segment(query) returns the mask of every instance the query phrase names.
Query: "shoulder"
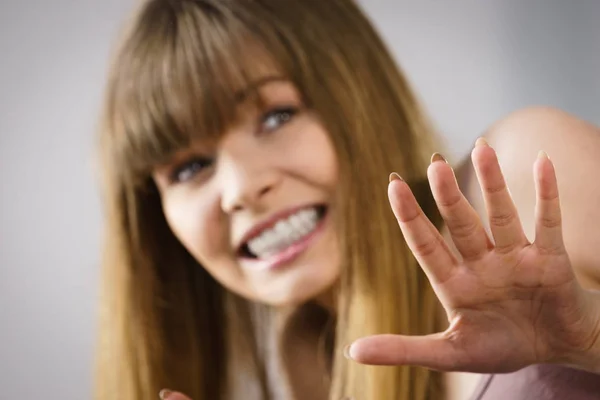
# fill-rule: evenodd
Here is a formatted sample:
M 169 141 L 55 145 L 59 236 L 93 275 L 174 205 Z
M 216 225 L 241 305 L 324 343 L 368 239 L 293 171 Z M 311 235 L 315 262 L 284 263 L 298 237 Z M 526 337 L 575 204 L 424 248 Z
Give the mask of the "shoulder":
M 548 107 L 533 107 L 517 111 L 498 121 L 489 128 L 485 135 L 489 143 L 495 148 L 499 155 L 506 154 L 519 154 L 512 160 L 518 166 L 526 162 L 526 158 L 535 157 L 540 149 L 554 155 L 557 162 L 576 153 L 577 155 L 590 154 L 594 147 L 600 145 L 600 132 L 599 128 L 562 110 Z
M 546 151 L 555 165 L 560 186 L 580 185 L 586 174 L 593 174 L 600 164 L 600 128 L 559 109 L 548 107 L 532 107 L 515 111 L 491 125 L 483 135 L 488 142 L 496 151 L 504 174 L 511 188 L 511 193 L 515 189 L 524 189 L 534 195 L 533 180 L 533 164 L 540 150 Z M 470 155 L 460 162 L 456 168 L 457 178 L 462 189 L 470 193 L 478 191 L 479 187 L 472 167 Z
M 587 286 L 600 287 L 600 256 L 593 254 L 593 249 L 600 246 L 600 180 L 597 176 L 600 171 L 600 129 L 592 124 L 558 109 L 546 107 L 535 107 L 517 111 L 491 125 L 484 135 L 489 144 L 496 150 L 501 167 L 525 230 L 529 238 L 533 241 L 535 198 L 535 190 L 533 176 L 533 164 L 540 150 L 545 151 L 554 163 L 559 186 L 565 242 L 567 249 L 578 274 Z M 456 169 L 457 177 L 464 193 L 485 222 L 485 207 L 479 190 L 479 186 L 469 158 L 462 162 Z
M 496 151 L 504 170 L 510 170 L 531 167 L 534 160 L 540 150 L 546 151 L 550 156 L 555 164 L 563 164 L 564 160 L 571 161 L 571 157 L 591 156 L 600 144 L 600 128 L 573 115 L 559 109 L 548 107 L 532 107 L 515 111 L 491 125 L 484 134 L 487 141 Z M 463 175 L 469 175 L 471 167 L 470 157 L 466 157 L 456 169 Z M 568 171 L 579 167 L 576 166 L 568 166 Z

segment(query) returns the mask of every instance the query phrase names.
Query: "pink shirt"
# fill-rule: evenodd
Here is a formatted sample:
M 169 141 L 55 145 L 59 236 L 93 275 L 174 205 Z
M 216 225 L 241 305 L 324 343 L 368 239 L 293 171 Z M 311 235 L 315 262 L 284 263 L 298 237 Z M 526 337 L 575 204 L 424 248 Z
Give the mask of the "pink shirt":
M 502 374 L 486 375 L 479 384 L 470 400 L 585 400 L 600 399 L 600 375 L 554 365 L 534 365 L 509 374 Z

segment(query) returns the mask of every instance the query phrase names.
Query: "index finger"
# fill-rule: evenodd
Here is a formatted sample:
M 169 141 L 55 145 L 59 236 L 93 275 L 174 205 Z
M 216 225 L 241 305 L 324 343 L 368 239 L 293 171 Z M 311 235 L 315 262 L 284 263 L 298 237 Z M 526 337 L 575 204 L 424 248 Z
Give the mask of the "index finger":
M 397 175 L 391 174 L 388 189 L 388 195 L 392 209 L 409 247 L 431 282 L 445 282 L 452 273 L 453 268 L 457 265 L 457 261 L 440 233 L 425 215 L 407 184 Z

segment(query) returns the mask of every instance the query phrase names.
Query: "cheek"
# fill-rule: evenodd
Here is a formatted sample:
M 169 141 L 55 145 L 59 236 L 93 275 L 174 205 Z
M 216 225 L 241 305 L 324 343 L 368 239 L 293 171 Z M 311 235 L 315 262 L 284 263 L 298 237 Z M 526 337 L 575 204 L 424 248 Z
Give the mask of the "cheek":
M 246 297 L 251 297 L 251 292 L 248 288 L 243 275 L 237 266 L 230 244 L 230 234 L 227 222 L 222 217 L 218 202 L 210 200 L 203 192 L 201 196 L 173 196 L 164 202 L 164 211 L 170 228 L 181 243 L 203 268 L 224 286 Z
M 224 249 L 226 241 L 225 234 L 222 224 L 219 223 L 219 214 L 206 196 L 198 196 L 191 193 L 174 193 L 166 198 L 163 202 L 163 208 L 168 224 L 175 235 L 182 244 L 200 263 L 210 265 L 206 261 L 216 256 L 218 249 Z
M 298 140 L 295 140 L 289 151 L 280 153 L 292 158 L 285 159 L 288 164 L 291 159 L 294 160 L 293 164 L 298 173 L 317 185 L 323 187 L 334 190 L 338 179 L 338 162 L 336 153 L 332 143 L 324 128 L 316 122 L 311 122 L 302 127 Z

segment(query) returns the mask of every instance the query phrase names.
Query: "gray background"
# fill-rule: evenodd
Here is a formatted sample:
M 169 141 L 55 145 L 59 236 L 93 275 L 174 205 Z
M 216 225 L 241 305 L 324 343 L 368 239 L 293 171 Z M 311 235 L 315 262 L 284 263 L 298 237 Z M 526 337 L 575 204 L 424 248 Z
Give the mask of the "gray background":
M 92 349 L 94 341 L 101 218 L 91 155 L 108 55 L 119 26 L 133 2 L 121 0 L 0 0 L 0 399 L 55 399 L 78 400 L 90 398 Z M 440 130 L 446 135 L 453 157 L 465 155 L 472 141 L 492 122 L 512 110 L 533 104 L 556 105 L 598 124 L 600 97 L 600 1 L 568 1 L 552 0 L 454 1 L 362 0 L 406 71 Z

